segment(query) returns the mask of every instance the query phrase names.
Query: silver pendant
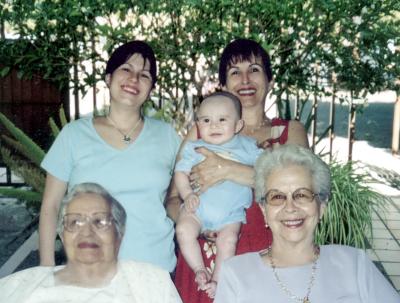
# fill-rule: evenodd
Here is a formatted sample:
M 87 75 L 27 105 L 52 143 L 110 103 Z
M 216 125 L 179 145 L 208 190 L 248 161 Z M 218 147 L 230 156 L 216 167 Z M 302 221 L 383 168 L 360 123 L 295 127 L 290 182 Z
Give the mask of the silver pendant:
M 131 138 L 125 135 L 124 136 L 123 140 L 125 144 L 129 144 L 131 140 Z

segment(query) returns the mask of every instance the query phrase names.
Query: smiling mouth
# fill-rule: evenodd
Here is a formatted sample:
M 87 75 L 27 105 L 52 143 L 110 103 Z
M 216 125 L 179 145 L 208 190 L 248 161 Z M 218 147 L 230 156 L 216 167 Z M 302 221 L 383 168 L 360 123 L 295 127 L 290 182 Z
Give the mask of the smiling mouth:
M 139 90 L 138 90 L 135 88 L 131 86 L 125 85 L 121 85 L 122 90 L 126 92 L 134 95 L 138 95 L 139 94 Z
M 83 249 L 95 249 L 99 248 L 99 245 L 95 244 L 97 243 L 82 242 L 78 244 L 78 248 Z
M 305 220 L 303 219 L 298 219 L 296 220 L 289 220 L 281 221 L 283 225 L 284 225 L 289 228 L 297 228 L 303 225 L 303 224 Z
M 254 89 L 242 89 L 238 91 L 238 94 L 241 96 L 251 96 L 255 94 L 256 92 L 256 90 Z

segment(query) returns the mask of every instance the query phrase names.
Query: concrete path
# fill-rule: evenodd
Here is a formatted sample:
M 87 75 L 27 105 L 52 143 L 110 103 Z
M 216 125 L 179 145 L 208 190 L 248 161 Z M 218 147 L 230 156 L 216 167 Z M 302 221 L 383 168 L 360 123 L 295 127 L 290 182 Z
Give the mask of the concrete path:
M 385 210 L 375 211 L 373 214 L 373 220 L 372 239 L 369 239 L 371 246 L 367 251 L 371 258 L 375 263 L 387 276 L 399 293 L 400 293 L 400 196 L 395 196 L 390 203 Z

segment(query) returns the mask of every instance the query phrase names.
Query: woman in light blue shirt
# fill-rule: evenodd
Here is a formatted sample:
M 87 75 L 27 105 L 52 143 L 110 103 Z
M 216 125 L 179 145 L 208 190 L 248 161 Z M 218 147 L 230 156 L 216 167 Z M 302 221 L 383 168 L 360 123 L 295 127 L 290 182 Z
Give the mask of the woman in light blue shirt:
M 158 265 L 171 272 L 174 270 L 176 261 L 173 238 L 174 234 L 173 222 L 167 217 L 164 205 L 164 201 L 170 182 L 176 156 L 180 143 L 180 139 L 171 125 L 142 115 L 141 110 L 156 82 L 157 76 L 156 60 L 153 51 L 149 45 L 141 41 L 132 41 L 117 48 L 107 62 L 105 81 L 110 91 L 110 110 L 106 116 L 79 119 L 65 126 L 50 149 L 42 163 L 42 167 L 47 171 L 46 183 L 40 216 L 39 232 L 40 236 L 40 255 L 41 265 L 54 265 L 54 243 L 56 235 L 56 218 L 61 200 L 67 190 L 81 182 L 95 182 L 106 188 L 125 208 L 128 216 L 125 236 L 120 250 L 119 259 L 129 259 L 148 262 Z

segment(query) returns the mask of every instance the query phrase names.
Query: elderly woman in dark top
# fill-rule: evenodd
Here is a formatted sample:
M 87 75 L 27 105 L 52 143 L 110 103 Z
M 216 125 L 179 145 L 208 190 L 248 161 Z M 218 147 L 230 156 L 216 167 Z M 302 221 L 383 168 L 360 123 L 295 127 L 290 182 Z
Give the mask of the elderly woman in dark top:
M 181 301 L 168 272 L 150 264 L 131 261 L 124 261 L 118 262 L 117 257 L 126 226 L 126 213 L 121 204 L 117 201 L 102 187 L 93 183 L 84 183 L 75 186 L 61 205 L 60 218 L 58 228 L 65 250 L 67 261 L 66 266 L 48 267 L 41 266 L 24 270 L 0 280 L 0 302 L 28 302 L 32 303 L 41 302 L 55 302 L 59 303 L 74 302 L 94 302 L 98 303 L 115 302 L 160 302 L 177 303 Z
M 317 245 L 314 241 L 314 232 L 328 205 L 331 182 L 329 167 L 310 150 L 298 146 L 288 145 L 273 150 L 265 151 L 256 162 L 256 198 L 264 215 L 265 223 L 272 229 L 273 241 L 270 247 L 262 251 L 249 253 L 234 257 L 223 263 L 216 295 L 215 303 L 230 302 L 272 302 L 276 303 L 283 302 L 360 302 L 365 303 L 380 302 L 391 303 L 400 302 L 400 297 L 390 284 L 369 259 L 364 251 L 343 245 Z

